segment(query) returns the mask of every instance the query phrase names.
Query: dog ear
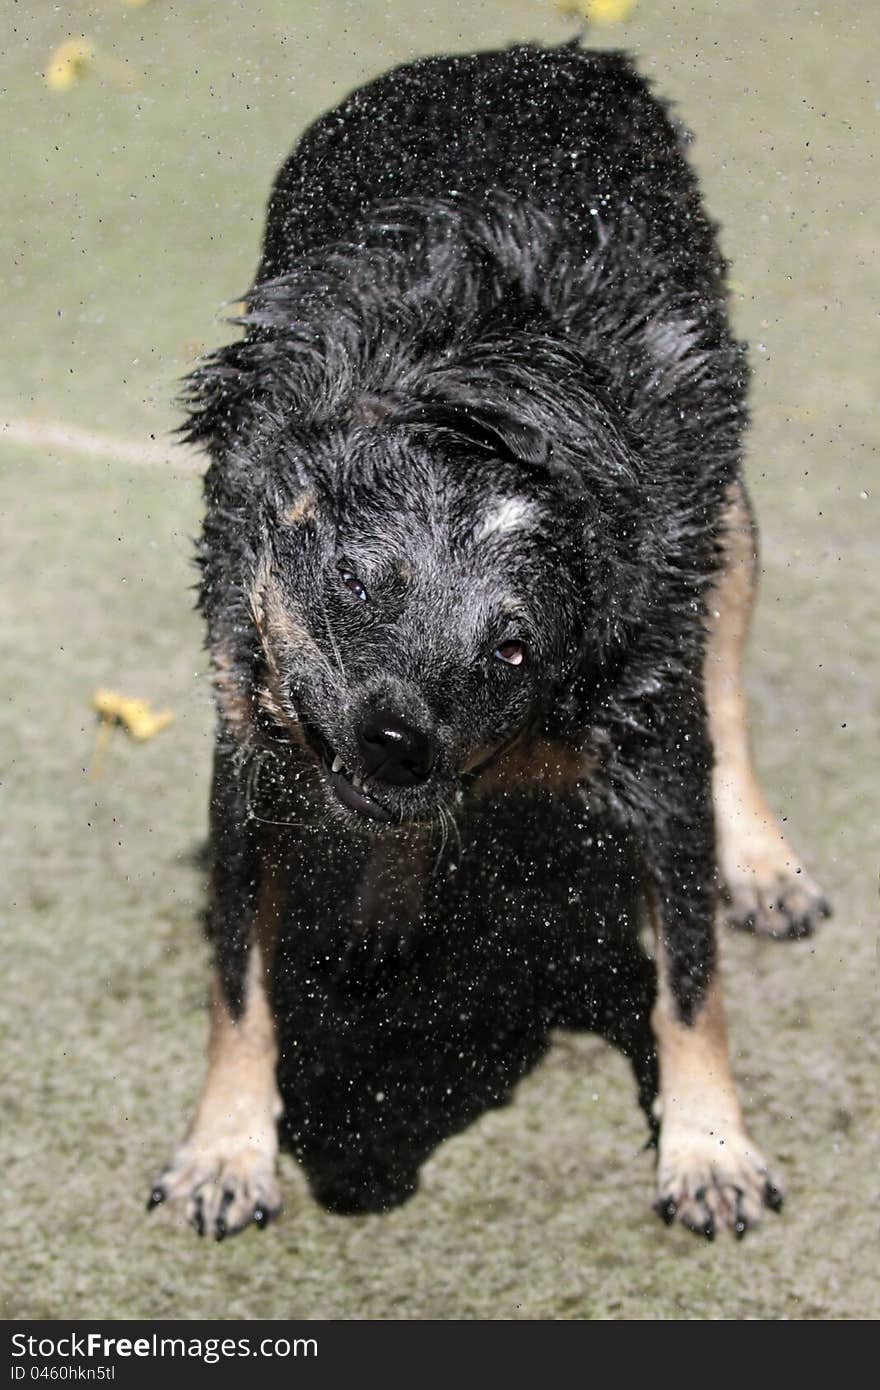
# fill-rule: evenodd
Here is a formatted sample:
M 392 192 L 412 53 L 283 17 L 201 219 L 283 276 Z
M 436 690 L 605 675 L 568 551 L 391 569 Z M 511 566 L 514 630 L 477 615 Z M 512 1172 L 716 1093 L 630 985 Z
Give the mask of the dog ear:
M 521 420 L 500 408 L 473 402 L 423 401 L 399 408 L 388 419 L 387 423 L 417 428 L 447 430 L 502 457 L 537 466 L 547 466 L 552 453 L 551 441 L 542 429 Z

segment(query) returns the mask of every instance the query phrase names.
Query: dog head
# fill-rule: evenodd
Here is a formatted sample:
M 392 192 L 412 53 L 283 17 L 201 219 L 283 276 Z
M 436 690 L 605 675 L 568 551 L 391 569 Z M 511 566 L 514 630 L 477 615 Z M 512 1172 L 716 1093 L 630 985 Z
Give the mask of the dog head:
M 275 453 L 275 486 L 255 550 L 249 591 L 250 613 L 259 638 L 257 699 L 282 731 L 311 751 L 330 797 L 349 814 L 379 824 L 430 820 L 455 801 L 463 787 L 541 723 L 583 655 L 584 632 L 598 632 L 604 618 L 598 574 L 605 543 L 585 549 L 585 518 L 592 508 L 554 464 L 553 439 L 541 422 L 496 406 L 446 398 L 405 404 L 371 399 L 359 403 L 345 424 L 288 441 L 286 462 Z
M 645 457 L 685 414 L 672 387 L 701 363 L 671 334 L 675 352 L 661 381 L 657 357 L 672 350 L 650 341 L 641 298 L 621 348 L 605 348 L 589 314 L 602 268 L 588 260 L 576 266 L 537 213 L 517 219 L 506 207 L 497 226 L 457 208 L 409 227 L 390 217 L 352 247 L 337 247 L 252 292 L 244 340 L 221 350 L 191 378 L 189 436 L 210 448 L 202 598 L 214 647 L 224 644 L 255 705 L 315 758 L 332 804 L 373 824 L 427 820 L 448 806 L 468 779 L 561 708 L 574 687 L 601 693 L 603 675 L 648 607 L 664 572 L 662 546 L 686 544 L 685 528 L 658 525 Z M 627 303 L 635 273 L 628 265 L 613 303 Z

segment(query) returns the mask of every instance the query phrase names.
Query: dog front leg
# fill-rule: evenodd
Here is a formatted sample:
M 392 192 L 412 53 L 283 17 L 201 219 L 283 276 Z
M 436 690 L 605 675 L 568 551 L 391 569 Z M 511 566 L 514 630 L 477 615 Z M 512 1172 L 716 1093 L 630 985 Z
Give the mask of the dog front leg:
M 744 484 L 737 482 L 731 489 L 723 521 L 723 564 L 709 603 L 709 639 L 706 650 L 704 676 L 710 730 L 715 754 L 713 785 L 720 866 L 728 900 L 727 918 L 733 926 L 780 939 L 809 935 L 819 918 L 829 916 L 829 905 L 817 884 L 803 871 L 766 800 L 754 769 L 749 741 L 747 705 L 743 687 L 742 664 L 754 600 L 757 576 L 757 536 Z
M 194 1118 L 186 1136 L 152 1190 L 149 1207 L 166 1201 L 180 1204 L 197 1232 L 220 1239 L 253 1223 L 262 1227 L 278 1213 L 281 1203 L 275 1172 L 281 1104 L 276 1082 L 277 1048 L 271 998 L 271 979 L 284 884 L 278 841 L 247 815 L 242 773 L 231 749 L 220 742 L 216 753 L 211 808 L 212 873 L 210 923 L 216 951 L 207 1072 Z
M 668 1225 L 677 1219 L 694 1232 L 712 1239 L 718 1230 L 730 1229 L 739 1237 L 759 1222 L 764 1207 L 780 1210 L 783 1198 L 780 1186 L 770 1173 L 765 1157 L 749 1135 L 744 1122 L 729 1061 L 726 1027 L 719 979 L 713 978 L 692 1018 L 684 1019 L 671 984 L 667 951 L 658 946 L 658 995 L 651 1019 L 657 1046 L 660 1082 L 657 1187 L 656 1209 Z
M 709 783 L 710 749 L 691 724 L 687 744 L 680 737 L 677 747 L 689 749 L 689 771 L 680 761 L 676 770 L 677 794 L 670 787 L 666 804 L 678 808 L 667 816 L 648 878 L 647 902 L 655 940 L 657 995 L 651 1018 L 659 1069 L 658 1211 L 668 1223 L 676 1220 L 711 1239 L 718 1230 L 730 1229 L 739 1237 L 759 1221 L 764 1206 L 781 1207 L 781 1192 L 763 1156 L 746 1131 L 730 1064 L 718 969 L 716 932 L 717 896 L 713 823 Z

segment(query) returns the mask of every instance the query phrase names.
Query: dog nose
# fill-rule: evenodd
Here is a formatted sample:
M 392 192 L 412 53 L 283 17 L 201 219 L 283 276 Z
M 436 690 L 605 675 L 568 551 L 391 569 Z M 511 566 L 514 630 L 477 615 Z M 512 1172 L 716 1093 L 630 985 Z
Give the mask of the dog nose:
M 357 732 L 357 740 L 366 775 L 376 777 L 388 783 L 399 786 L 411 786 L 426 780 L 433 766 L 435 751 L 431 738 L 422 730 L 406 722 L 391 711 L 379 709 L 365 718 Z

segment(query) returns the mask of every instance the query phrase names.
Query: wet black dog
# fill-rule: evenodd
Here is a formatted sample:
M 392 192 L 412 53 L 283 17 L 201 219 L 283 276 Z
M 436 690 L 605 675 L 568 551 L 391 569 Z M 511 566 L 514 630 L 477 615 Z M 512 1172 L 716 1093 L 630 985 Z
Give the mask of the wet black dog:
M 741 474 L 747 366 L 727 323 L 724 266 L 677 128 L 625 57 L 564 47 L 430 59 L 396 70 L 357 92 L 308 131 L 279 175 L 270 204 L 263 259 L 238 340 L 214 355 L 191 378 L 188 436 L 209 451 L 201 599 L 216 676 L 220 717 L 212 801 L 212 931 L 218 953 L 210 1072 L 194 1124 L 152 1197 L 182 1200 L 196 1227 L 221 1235 L 276 1211 L 277 1044 L 270 988 L 279 923 L 307 933 L 314 894 L 315 835 L 344 836 L 352 851 L 335 880 L 342 936 L 349 944 L 409 938 L 423 927 L 437 836 L 451 833 L 473 799 L 539 788 L 581 801 L 634 849 L 638 869 L 630 883 L 655 928 L 658 984 L 646 1046 L 659 1056 L 659 1210 L 700 1231 L 744 1230 L 781 1197 L 743 1123 L 731 1078 L 715 966 L 715 920 L 722 884 L 736 922 L 775 936 L 804 934 L 824 905 L 783 842 L 751 773 L 739 667 L 754 582 L 754 540 Z M 510 863 L 505 893 L 520 891 Z

